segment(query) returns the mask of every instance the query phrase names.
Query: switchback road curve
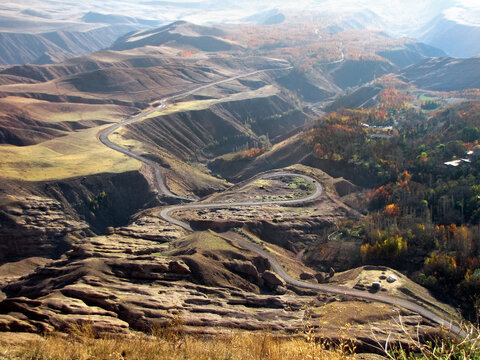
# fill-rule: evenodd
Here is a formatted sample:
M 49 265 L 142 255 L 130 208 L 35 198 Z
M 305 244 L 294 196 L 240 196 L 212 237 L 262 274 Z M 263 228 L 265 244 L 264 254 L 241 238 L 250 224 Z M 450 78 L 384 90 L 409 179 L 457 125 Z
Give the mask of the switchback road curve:
M 291 176 L 300 177 L 315 184 L 315 191 L 307 197 L 299 199 L 285 200 L 281 201 L 247 202 L 235 202 L 213 203 L 191 204 L 176 205 L 163 209 L 160 213 L 161 217 L 171 223 L 179 226 L 189 231 L 193 231 L 189 224 L 173 217 L 168 214 L 175 211 L 184 210 L 212 208 L 243 207 L 261 206 L 277 204 L 299 204 L 308 202 L 317 198 L 321 195 L 323 189 L 320 184 L 311 178 L 305 175 L 291 173 L 281 171 L 277 172 L 273 172 L 267 173 L 255 178 L 255 180 L 260 179 L 268 179 L 280 177 Z
M 155 181 L 155 186 L 159 193 L 165 196 L 175 198 L 182 200 L 195 200 L 181 197 L 174 194 L 169 190 L 165 183 L 164 175 L 157 163 L 118 145 L 109 140 L 109 136 L 115 131 L 122 127 L 135 122 L 153 113 L 158 109 L 166 108 L 168 101 L 183 98 L 190 95 L 205 89 L 242 78 L 248 77 L 262 73 L 286 70 L 292 70 L 293 66 L 288 66 L 286 67 L 262 69 L 243 74 L 238 75 L 210 83 L 170 96 L 163 98 L 159 100 L 160 104 L 155 108 L 149 110 L 135 116 L 113 125 L 105 130 L 100 134 L 99 139 L 104 145 L 114 150 L 124 154 L 146 164 L 148 166 L 154 171 Z
M 364 291 L 328 284 L 313 284 L 308 282 L 297 280 L 289 275 L 278 262 L 274 256 L 255 244 L 242 238 L 239 235 L 232 232 L 231 231 L 220 235 L 255 253 L 269 260 L 272 268 L 286 283 L 297 287 L 330 293 L 355 297 L 384 303 L 403 308 L 414 312 L 442 326 L 455 335 L 462 337 L 466 336 L 465 331 L 457 324 L 429 310 L 421 305 L 402 298 Z M 318 181 L 308 176 L 281 171 L 263 174 L 253 180 L 261 178 L 265 179 L 286 176 L 301 177 L 311 182 L 315 185 L 315 189 L 314 193 L 304 198 L 283 201 L 247 202 L 214 203 L 194 204 L 186 204 L 167 207 L 160 212 L 160 216 L 167 221 L 189 231 L 194 231 L 189 224 L 181 220 L 174 218 L 169 214 L 175 211 L 198 209 L 225 208 L 232 207 L 248 207 L 269 205 L 273 204 L 286 205 L 299 204 L 311 201 L 319 197 L 322 192 L 322 188 Z
M 459 325 L 434 313 L 423 306 L 401 298 L 351 289 L 334 285 L 322 284 L 313 284 L 295 279 L 286 273 L 282 266 L 277 262 L 276 258 L 256 245 L 242 238 L 234 233 L 230 232 L 222 235 L 230 240 L 251 251 L 269 260 L 274 271 L 288 284 L 303 288 L 336 294 L 352 296 L 380 302 L 397 306 L 413 311 L 430 320 L 443 326 L 454 334 L 465 338 L 466 334 Z M 292 69 L 292 66 L 280 68 L 262 69 L 206 84 L 184 92 L 161 99 L 159 106 L 111 126 L 100 134 L 99 138 L 102 143 L 108 147 L 144 163 L 153 169 L 155 177 L 155 185 L 160 194 L 182 200 L 193 200 L 180 197 L 172 193 L 167 187 L 161 170 L 157 163 L 111 142 L 108 138 L 112 133 L 118 129 L 141 119 L 153 113 L 159 108 L 165 108 L 168 101 L 185 97 L 199 91 L 227 82 L 265 72 L 288 70 Z M 160 216 L 167 221 L 183 228 L 188 231 L 193 231 L 190 225 L 169 215 L 172 211 L 208 208 L 222 208 L 236 206 L 261 206 L 275 204 L 299 204 L 314 200 L 322 194 L 322 187 L 317 181 L 309 176 L 285 172 L 273 172 L 264 174 L 256 178 L 271 178 L 285 176 L 295 176 L 303 178 L 314 183 L 315 187 L 314 193 L 305 198 L 292 200 L 259 202 L 187 204 L 169 207 L 162 210 Z

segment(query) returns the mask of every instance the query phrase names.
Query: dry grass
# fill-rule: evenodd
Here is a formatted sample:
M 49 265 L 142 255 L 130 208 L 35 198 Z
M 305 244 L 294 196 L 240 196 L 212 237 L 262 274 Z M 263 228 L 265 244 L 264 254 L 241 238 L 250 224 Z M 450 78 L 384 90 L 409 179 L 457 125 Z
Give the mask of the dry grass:
M 335 179 L 326 173 L 319 169 L 314 168 L 299 164 L 296 164 L 285 168 L 285 170 L 296 171 L 300 173 L 314 178 L 320 183 L 327 194 L 331 195 L 336 193 L 334 185 Z
M 314 319 L 318 322 L 320 326 L 340 329 L 349 326 L 355 325 L 367 327 L 372 323 L 391 320 L 392 318 L 392 306 L 376 302 L 346 301 L 338 302 L 329 303 L 319 307 L 313 307 L 312 310 Z
M 193 359 L 198 360 L 209 359 L 252 360 L 256 359 L 273 360 L 303 360 L 308 359 L 312 360 L 323 359 L 327 360 L 354 359 L 355 355 L 350 354 L 350 347 L 341 344 L 327 350 L 328 344 L 317 341 L 308 330 L 301 337 L 291 338 L 277 338 L 266 332 L 255 333 L 239 332 L 233 331 L 227 334 L 211 336 L 194 335 L 186 335 L 180 322 L 175 322 L 166 327 L 155 327 L 150 335 L 141 334 L 122 337 L 98 336 L 89 324 L 75 326 L 68 336 L 56 335 L 44 337 L 40 339 L 16 343 L 10 343 L 0 344 L 0 359 L 62 360 L 125 359 L 146 359 L 151 360 L 170 359 Z
M 236 186 L 226 191 L 212 195 L 205 201 L 210 202 L 242 202 L 253 201 L 257 202 L 276 201 L 282 201 L 303 198 L 311 194 L 313 189 L 313 184 L 297 177 L 286 177 L 283 179 L 278 178 L 274 179 L 259 179 L 240 187 Z M 300 187 L 298 183 L 305 184 L 307 188 Z
M 64 137 L 53 139 L 36 145 L 20 147 L 9 145 L 0 146 L 0 173 L 4 178 L 19 179 L 30 181 L 42 181 L 54 179 L 60 179 L 108 172 L 117 173 L 140 169 L 141 163 L 120 153 L 106 147 L 97 138 L 97 133 L 110 125 L 87 129 L 83 131 L 74 132 Z
M 185 101 L 177 100 L 177 102 L 171 103 L 164 109 L 160 109 L 145 117 L 143 120 L 160 116 L 163 116 L 181 112 L 205 110 L 214 105 L 231 101 L 239 101 L 254 98 L 258 98 L 272 96 L 278 94 L 278 89 L 271 85 L 267 85 L 259 89 L 237 93 L 229 96 L 216 99 Z
M 109 135 L 109 140 L 113 143 L 122 147 L 130 150 L 135 149 L 136 153 L 141 153 L 146 150 L 142 142 L 134 139 L 129 138 L 125 135 L 129 132 L 125 127 L 121 127 Z
M 6 110 L 0 110 L 0 114 L 19 113 L 26 113 L 30 117 L 41 121 L 52 122 L 70 121 L 73 122 L 78 121 L 95 120 L 112 121 L 116 119 L 120 119 L 123 115 L 125 110 L 121 106 L 108 104 L 89 104 L 67 103 L 55 103 L 38 99 L 13 96 L 8 96 L 0 100 L 0 109 L 2 108 Z
M 376 333 L 371 333 L 378 345 L 377 349 L 382 351 L 387 359 L 394 360 L 413 360 L 417 359 L 422 360 L 480 360 L 480 331 L 479 327 L 470 323 L 462 323 L 461 327 L 464 333 L 461 337 L 451 337 L 444 333 L 431 340 L 423 341 L 418 333 L 413 333 L 407 330 L 400 318 L 398 323 L 394 324 L 401 328 L 405 338 L 409 345 L 405 346 L 389 341 L 390 336 L 387 337 L 386 341 L 379 341 L 376 337 Z
M 35 360 L 80 360 L 111 359 L 119 360 L 136 359 L 158 360 L 162 359 L 207 360 L 223 359 L 236 360 L 332 360 L 365 358 L 354 354 L 355 346 L 346 337 L 336 343 L 319 340 L 310 321 L 306 321 L 304 331 L 294 336 L 275 337 L 267 331 L 256 332 L 234 331 L 216 335 L 186 334 L 182 320 L 175 319 L 166 325 L 153 327 L 150 334 L 134 333 L 127 335 L 104 335 L 97 333 L 89 322 L 72 326 L 69 334 L 55 334 L 42 337 L 34 334 L 10 334 L 10 338 L 0 337 L 0 360 L 26 359 Z M 467 334 L 464 339 L 455 340 L 447 337 L 441 337 L 426 343 L 420 340 L 400 323 L 409 346 L 404 347 L 386 340 L 376 340 L 376 334 L 372 332 L 372 340 L 377 341 L 379 351 L 387 358 L 393 360 L 433 359 L 437 360 L 452 359 L 480 359 L 480 333 L 476 327 L 469 325 L 464 327 Z
M 231 243 L 219 235 L 211 231 L 197 231 L 186 237 L 182 239 L 175 242 L 176 248 L 180 246 L 192 246 L 203 251 L 234 251 L 237 249 L 230 244 Z
M 382 287 L 386 292 L 386 294 L 405 298 L 411 301 L 419 301 L 431 311 L 435 312 L 443 316 L 447 314 L 453 319 L 457 318 L 458 314 L 454 308 L 437 300 L 423 287 L 415 283 L 407 277 L 395 270 L 379 268 L 362 267 L 335 274 L 331 281 L 347 287 L 352 288 L 356 285 L 363 285 L 367 290 L 373 281 L 381 281 Z M 395 275 L 398 280 L 393 283 L 388 283 L 385 278 L 390 275 Z

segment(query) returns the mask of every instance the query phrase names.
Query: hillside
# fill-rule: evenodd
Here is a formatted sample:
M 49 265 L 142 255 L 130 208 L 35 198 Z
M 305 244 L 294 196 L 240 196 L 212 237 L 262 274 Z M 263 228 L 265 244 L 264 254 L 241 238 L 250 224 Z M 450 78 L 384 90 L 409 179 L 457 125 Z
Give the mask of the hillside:
M 58 62 L 73 57 L 90 53 L 110 46 L 120 35 L 132 31 L 136 27 L 127 25 L 119 26 L 105 26 L 83 32 L 77 31 L 58 31 L 36 34 L 29 34 L 5 32 L 0 32 L 0 46 L 2 50 L 0 53 L 0 64 L 23 64 L 27 63 L 38 64 L 46 64 Z
M 207 158 L 231 152 L 244 147 L 252 147 L 256 144 L 262 146 L 261 137 L 268 135 L 273 143 L 278 137 L 295 129 L 308 120 L 308 116 L 298 109 L 286 99 L 276 87 L 265 85 L 259 89 L 242 92 L 235 95 L 218 100 L 194 100 L 176 103 L 175 108 L 163 113 L 161 111 L 138 123 L 129 127 L 122 136 L 140 141 L 144 147 L 160 148 L 165 152 L 183 159 Z M 247 126 L 244 122 L 246 118 L 250 119 Z
M 480 58 L 461 59 L 445 58 L 431 59 L 425 60 L 416 65 L 411 66 L 405 69 L 400 73 L 406 80 L 420 88 L 439 91 L 446 91 L 463 90 L 471 88 L 480 88 Z
M 7 69 L 5 74 L 11 83 L 11 74 L 24 79 L 28 76 L 31 80 L 38 79 L 42 82 L 31 84 L 25 83 L 0 86 L 5 120 L 1 125 L 1 142 L 10 145 L 2 149 L 16 155 L 14 162 L 21 164 L 32 161 L 38 165 L 27 166 L 29 174 L 35 179 L 48 177 L 55 173 L 63 177 L 70 172 L 58 171 L 59 155 L 67 156 L 70 162 L 67 169 L 76 169 L 72 175 L 80 175 L 89 166 L 81 166 L 68 156 L 77 147 L 72 144 L 85 144 L 77 160 L 86 165 L 85 159 L 105 149 L 94 136 L 85 143 L 85 139 L 112 123 L 119 121 L 125 114 L 131 114 L 147 107 L 165 95 L 170 95 L 176 90 L 192 88 L 196 85 L 230 77 L 232 65 L 247 72 L 252 64 L 259 67 L 272 67 L 280 65 L 268 60 L 257 59 L 250 64 L 248 60 L 241 61 L 222 60 L 211 63 L 207 60 L 196 61 L 185 59 L 173 61 L 161 56 L 144 61 L 136 56 L 114 57 L 107 61 L 108 54 L 98 55 L 104 61 L 98 62 L 88 57 L 58 65 L 43 67 L 32 66 Z M 263 80 L 251 83 L 238 81 L 229 86 L 218 89 L 218 93 L 205 94 L 207 98 L 223 97 L 231 91 L 240 93 L 255 89 Z M 293 105 L 273 107 L 263 115 L 258 120 L 284 112 Z M 224 135 L 210 135 L 216 127 L 210 127 L 204 130 L 208 140 L 205 144 L 218 141 Z M 16 177 L 22 171 L 22 165 L 8 170 L 4 169 L 3 173 Z M 260 132 L 257 136 L 249 135 L 236 141 L 237 146 L 243 146 L 249 137 L 253 140 L 266 132 Z M 116 159 L 122 163 L 126 162 L 121 156 L 112 151 L 105 159 Z M 195 140 L 189 137 L 184 144 L 187 148 L 194 149 L 191 142 Z M 27 159 L 31 157 L 32 152 L 38 155 L 39 162 Z M 243 130 L 231 135 L 248 134 L 247 130 L 242 124 Z M 200 108 L 209 108 L 208 100 L 204 105 L 199 100 Z M 60 149 L 58 153 L 52 153 L 50 149 Z M 118 169 L 113 161 L 111 170 Z M 189 72 L 185 71 L 185 64 L 189 64 Z M 214 64 L 216 69 L 212 72 L 209 68 Z M 271 95 L 279 90 L 270 90 Z M 7 158 L 4 163 L 5 167 L 9 163 Z M 296 121 L 303 122 L 304 118 Z M 222 114 L 219 119 L 227 115 Z M 130 92 L 124 93 L 127 88 Z
M 287 12 L 268 12 L 250 21 L 267 21 L 266 25 L 205 26 L 179 20 L 167 26 L 136 30 L 119 38 L 110 48 L 53 64 L 12 66 L 0 69 L 0 349 L 3 332 L 65 334 L 86 329 L 97 338 L 156 332 L 167 333 L 172 325 L 179 330 L 168 341 L 186 349 L 189 336 L 207 335 L 214 339 L 236 330 L 271 334 L 273 340 L 308 336 L 314 345 L 328 338 L 331 344 L 349 344 L 344 353 L 378 351 L 378 342 L 416 348 L 439 333 L 439 326 L 459 319 L 451 306 L 460 307 L 467 318 L 473 306 L 466 294 L 477 285 L 479 195 L 476 153 L 480 139 L 478 116 L 478 59 L 461 60 L 443 57 L 443 52 L 411 39 L 391 37 L 380 31 L 362 29 L 363 25 L 382 22 L 375 12 L 365 11 L 357 21 L 346 16 L 342 25 L 349 29 L 319 27 L 317 18 L 303 18 Z M 153 25 L 133 11 L 120 15 L 93 11 L 79 14 L 82 24 L 124 24 L 141 27 Z M 418 342 L 411 340 L 403 331 L 419 334 Z M 401 315 L 404 328 L 391 325 Z M 442 295 L 449 286 L 456 298 Z M 437 300 L 425 289 L 429 288 L 446 303 Z
M 348 87 L 355 87 L 370 82 L 375 78 L 394 71 L 395 67 L 388 62 L 375 60 L 355 61 L 350 61 L 348 60 L 335 68 L 330 73 L 336 85 L 344 89 Z
M 238 50 L 242 47 L 223 38 L 226 34 L 223 30 L 213 27 L 200 26 L 189 23 L 183 21 L 179 21 L 160 28 L 140 31 L 129 34 L 117 40 L 111 47 L 112 50 L 126 50 L 140 47 L 148 45 L 151 46 L 167 46 L 177 48 L 192 49 L 209 52 Z
M 480 55 L 480 25 L 457 22 L 442 15 L 437 17 L 423 27 L 418 34 L 419 39 L 424 42 L 444 50 L 448 55 L 456 57 L 466 58 Z
M 49 1 L 44 2 L 40 8 L 35 8 L 36 4 L 23 4 L 10 2 L 0 10 L 0 65 L 47 64 L 58 63 L 64 60 L 91 53 L 111 46 L 118 37 L 130 32 L 160 25 L 162 21 L 136 16 L 132 17 L 105 13 L 105 10 L 93 9 L 86 11 L 81 6 L 76 8 L 72 6 L 55 9 L 56 5 Z
M 423 43 L 408 43 L 402 48 L 398 48 L 390 50 L 386 50 L 377 52 L 377 54 L 387 59 L 392 63 L 397 66 L 401 68 L 417 63 L 426 58 L 435 57 L 442 57 L 446 56 L 446 53 L 438 47 L 434 47 L 427 45 Z

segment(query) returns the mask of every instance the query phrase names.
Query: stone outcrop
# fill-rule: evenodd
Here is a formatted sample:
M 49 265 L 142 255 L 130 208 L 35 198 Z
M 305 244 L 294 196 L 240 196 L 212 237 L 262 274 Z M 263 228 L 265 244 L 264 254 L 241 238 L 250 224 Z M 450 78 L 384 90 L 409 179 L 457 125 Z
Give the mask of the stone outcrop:
M 300 309 L 307 300 L 283 289 L 285 284 L 276 274 L 268 270 L 270 266 L 268 261 L 247 251 L 239 250 L 235 252 L 215 251 L 197 247 L 195 238 L 175 245 L 180 256 L 164 256 L 173 240 L 182 236 L 184 232 L 153 216 L 147 214 L 137 219 L 130 227 L 115 229 L 114 234 L 73 240 L 65 259 L 46 264 L 28 276 L 7 282 L 3 287 L 6 297 L 0 304 L 0 331 L 21 331 L 42 333 L 56 330 L 67 331 L 76 324 L 89 323 L 98 331 L 125 333 L 131 329 L 147 331 L 155 324 L 165 324 L 180 316 L 187 327 L 230 328 L 257 330 L 264 329 L 266 320 L 272 329 L 293 331 L 302 327 L 302 312 L 284 312 L 292 307 Z M 202 285 L 206 278 L 224 286 Z M 255 293 L 261 286 L 268 294 Z M 269 286 L 274 286 L 275 293 L 285 295 L 272 295 Z M 264 275 L 269 285 L 264 285 Z M 204 273 L 199 278 L 198 271 Z
M 177 239 L 185 234 L 182 230 L 174 226 L 155 216 L 146 214 L 139 217 L 128 225 L 115 229 L 115 234 L 127 237 L 155 241 L 163 243 Z
M 318 283 L 323 283 L 325 282 L 327 278 L 327 274 L 323 272 L 319 272 L 315 274 L 315 279 L 316 279 Z
M 81 324 L 87 324 L 97 332 L 128 334 L 131 330 L 148 331 L 154 326 L 166 326 L 180 318 L 185 332 L 217 333 L 238 329 L 258 331 L 267 329 L 284 334 L 296 334 L 303 331 L 310 307 L 317 307 L 316 311 L 329 304 L 341 304 L 335 296 L 289 286 L 273 271 L 267 260 L 231 244 L 219 237 L 210 238 L 210 233 L 193 234 L 172 242 L 172 236 L 148 240 L 142 237 L 143 231 L 131 237 L 120 235 L 116 228 L 115 234 L 75 240 L 64 258 L 45 264 L 30 275 L 9 281 L 1 288 L 5 295 L 0 298 L 0 331 L 43 333 L 55 331 L 69 331 Z M 369 337 L 371 325 L 378 330 L 380 339 L 392 333 L 390 319 L 391 311 L 388 307 L 382 314 L 370 313 L 366 319 L 359 322 L 355 310 L 353 314 L 355 324 L 349 326 L 351 335 L 358 339 L 357 345 L 370 349 Z M 325 324 L 317 329 L 324 337 L 335 338 L 339 328 L 323 315 L 316 315 L 312 322 Z M 339 309 L 349 308 L 347 300 Z M 311 277 L 312 273 L 305 271 L 303 276 Z M 403 320 L 408 321 L 408 313 Z M 154 226 L 161 225 L 159 220 Z
M 54 258 L 59 256 L 71 246 L 71 240 L 67 235 L 88 232 L 88 226 L 85 222 L 77 221 L 68 215 L 64 213 L 59 202 L 55 200 L 34 196 L 20 197 L 9 203 L 0 207 L 0 264 L 30 257 L 41 257 Z
M 315 279 L 315 275 L 311 273 L 303 272 L 300 275 L 300 279 L 303 280 L 310 280 Z
M 225 267 L 233 272 L 245 277 L 250 281 L 258 284 L 260 277 L 256 267 L 250 262 L 238 260 L 233 261 L 224 263 Z
M 262 277 L 265 282 L 266 285 L 271 288 L 274 289 L 279 286 L 285 287 L 286 285 L 285 281 L 281 278 L 275 273 L 269 270 L 268 270 L 263 273 Z
M 207 231 L 187 234 L 184 230 L 161 219 L 156 209 L 137 214 L 129 225 L 110 229 L 106 235 L 92 236 L 85 224 L 65 215 L 57 202 L 34 197 L 29 207 L 17 202 L 2 206 L 0 214 L 7 220 L 0 232 L 19 228 L 23 236 L 30 230 L 32 235 L 24 239 L 40 238 L 32 249 L 51 249 L 48 241 L 59 239 L 68 245 L 62 250 L 58 259 L 32 261 L 37 267 L 32 267 L 28 275 L 0 279 L 0 331 L 46 333 L 54 331 L 68 331 L 79 324 L 88 323 L 98 332 L 126 334 L 131 330 L 150 331 L 153 326 L 163 326 L 181 318 L 185 331 L 213 333 L 234 329 L 255 330 L 267 329 L 284 334 L 296 334 L 304 329 L 310 306 L 317 308 L 344 301 L 348 305 L 349 300 L 289 285 L 274 272 L 268 260 L 243 248 L 229 238 Z M 324 282 L 327 277 L 326 273 L 315 273 L 298 260 L 304 252 L 296 253 L 304 246 L 287 239 L 305 242 L 316 239 L 316 233 L 326 225 L 344 218 L 346 213 L 325 196 L 299 211 L 272 205 L 254 209 L 232 208 L 193 214 L 185 212 L 179 216 L 191 217 L 200 224 L 209 224 L 208 217 L 214 217 L 225 229 L 235 223 L 244 226 L 244 238 L 258 243 L 253 231 L 279 244 L 287 245 L 292 252 L 273 244 L 263 243 L 265 247 L 282 258 L 282 263 L 292 276 L 314 282 Z M 369 314 L 367 320 L 361 321 L 354 317 L 351 331 L 357 337 L 370 335 L 365 323 L 377 324 L 379 328 L 386 329 L 392 314 L 389 308 L 380 314 Z M 330 319 L 315 315 L 321 326 L 317 330 L 331 337 L 338 333 L 339 325 L 330 325 Z

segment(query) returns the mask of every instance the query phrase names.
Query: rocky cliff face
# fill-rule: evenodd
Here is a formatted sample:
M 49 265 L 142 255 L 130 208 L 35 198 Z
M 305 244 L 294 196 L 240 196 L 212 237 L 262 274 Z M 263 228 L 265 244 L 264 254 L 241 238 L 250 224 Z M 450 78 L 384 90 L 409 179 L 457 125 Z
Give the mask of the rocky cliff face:
M 37 257 L 56 258 L 68 249 L 72 240 L 69 235 L 82 234 L 90 227 L 84 222 L 75 220 L 63 211 L 59 202 L 54 200 L 33 196 L 28 197 L 21 197 L 0 207 L 0 264 L 30 257 Z
M 106 228 L 112 226 L 116 227 L 128 224 L 130 217 L 143 208 L 157 204 L 157 199 L 145 177 L 139 172 L 134 171 L 118 174 L 102 174 L 79 178 L 38 183 L 33 185 L 34 189 L 44 194 L 61 202 L 63 209 L 74 218 L 87 222 L 92 230 L 99 234 L 104 234 Z
M 155 204 L 157 200 L 144 177 L 138 171 L 121 174 L 110 174 L 43 183 L 22 183 L 7 181 L 3 182 L 0 191 L 0 268 L 1 284 L 5 280 L 25 275 L 52 259 L 58 259 L 72 248 L 73 244 L 97 232 L 104 234 L 108 227 L 125 225 L 129 222 L 130 216 L 150 203 Z M 124 231 L 129 232 L 127 227 Z
M 299 289 L 286 285 L 270 268 L 269 262 L 212 233 L 200 232 L 185 237 L 184 231 L 164 222 L 152 212 L 139 216 L 130 226 L 116 229 L 114 235 L 93 237 L 75 241 L 64 259 L 47 264 L 28 276 L 9 282 L 1 288 L 6 298 L 0 302 L 0 331 L 47 333 L 55 330 L 68 331 L 75 324 L 91 324 L 95 331 L 126 334 L 131 330 L 150 331 L 152 327 L 181 323 L 183 331 L 195 333 L 221 333 L 232 329 L 263 330 L 267 328 L 275 333 L 295 335 L 304 331 L 306 322 L 325 325 L 312 328 L 322 336 L 337 340 L 342 321 L 349 324 L 345 335 L 356 339 L 357 348 L 372 349 L 371 330 L 383 339 L 386 335 L 401 339 L 401 329 L 391 329 L 391 307 L 348 299 L 336 299 L 332 296 Z M 403 312 L 403 324 L 410 329 L 422 320 L 417 316 Z M 341 309 L 345 321 L 332 316 Z M 433 330 L 426 324 L 422 324 L 421 333 Z M 306 267 L 301 276 L 312 273 Z

